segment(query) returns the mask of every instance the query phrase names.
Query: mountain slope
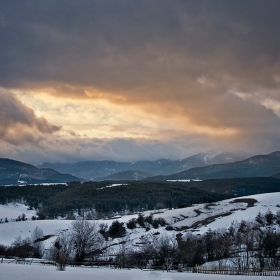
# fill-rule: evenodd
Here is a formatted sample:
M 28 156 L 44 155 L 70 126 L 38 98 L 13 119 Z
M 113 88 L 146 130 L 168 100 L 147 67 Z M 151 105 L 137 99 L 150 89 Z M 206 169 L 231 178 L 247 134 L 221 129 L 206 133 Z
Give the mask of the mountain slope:
M 28 183 L 57 183 L 73 181 L 82 180 L 82 179 L 76 177 L 68 174 L 62 174 L 52 169 L 39 169 L 32 165 L 17 161 L 9 159 L 0 158 L 0 185 L 13 184 L 17 184 L 19 180 Z
M 181 172 L 167 176 L 156 176 L 150 179 L 161 180 L 168 180 L 191 179 L 211 179 L 224 178 L 259 177 L 267 177 L 272 176 L 280 172 L 280 152 L 276 152 L 266 155 L 262 155 L 254 156 L 245 160 L 232 163 L 222 164 L 216 164 L 198 168 L 194 168 Z
M 207 153 L 200 153 L 189 157 L 182 160 L 177 160 L 165 167 L 165 174 L 171 174 L 173 171 L 176 172 L 184 171 L 193 168 L 198 167 L 202 167 L 215 164 L 221 164 L 234 162 L 238 161 L 243 160 L 249 157 L 249 154 L 242 152 L 211 152 Z

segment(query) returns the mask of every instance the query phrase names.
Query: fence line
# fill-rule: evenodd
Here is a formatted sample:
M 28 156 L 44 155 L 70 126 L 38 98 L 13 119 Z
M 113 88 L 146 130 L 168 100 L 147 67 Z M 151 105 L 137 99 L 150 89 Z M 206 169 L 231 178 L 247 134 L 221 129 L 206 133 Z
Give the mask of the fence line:
M 53 261 L 43 260 L 35 259 L 37 260 L 32 259 L 18 258 L 11 259 L 1 258 L 1 259 L 0 263 L 4 263 L 11 264 L 9 263 L 22 264 L 28 265 L 35 264 L 53 265 L 55 265 L 57 264 Z
M 278 267 L 271 268 L 269 269 L 249 268 L 242 269 L 238 267 L 222 266 L 223 267 L 215 266 L 195 266 L 193 270 L 194 273 L 215 274 L 237 275 L 256 276 L 280 276 L 280 268 Z

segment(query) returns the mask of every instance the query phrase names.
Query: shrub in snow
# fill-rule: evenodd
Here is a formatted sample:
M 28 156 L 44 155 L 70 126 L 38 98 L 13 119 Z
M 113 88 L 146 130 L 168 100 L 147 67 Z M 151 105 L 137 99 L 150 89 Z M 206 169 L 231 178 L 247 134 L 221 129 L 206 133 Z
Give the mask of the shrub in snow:
M 137 224 L 137 220 L 134 218 L 133 218 L 129 220 L 126 225 L 127 225 L 127 228 L 133 230 L 131 229 L 135 229 Z
M 169 225 L 168 226 L 167 225 L 165 229 L 169 231 L 174 230 L 173 226 Z
M 273 213 L 269 210 L 265 213 L 265 218 L 267 225 L 272 225 L 273 223 L 274 217 Z
M 138 214 L 137 223 L 140 225 L 138 226 L 145 227 L 144 221 L 144 217 L 140 212 L 139 216 Z
M 98 231 L 102 234 L 105 234 L 103 233 L 107 232 L 108 228 L 108 224 L 106 223 L 101 223 L 99 226 L 100 230 Z
M 160 217 L 156 219 L 154 219 L 154 222 L 158 223 L 159 225 L 164 226 L 167 224 L 164 218 Z
M 157 221 L 153 221 L 152 225 L 155 229 L 159 228 L 159 223 Z
M 259 223 L 261 225 L 265 224 L 264 223 L 264 215 L 262 215 L 259 211 L 255 219 L 257 223 Z
M 121 223 L 117 220 L 115 221 L 113 221 L 113 222 L 109 228 L 109 231 L 108 231 L 111 236 L 120 237 L 121 237 L 125 236 L 126 232 L 126 230 L 123 223 Z
M 150 215 L 145 217 L 144 220 L 146 222 L 150 224 L 154 223 L 153 222 L 153 216 L 151 213 Z

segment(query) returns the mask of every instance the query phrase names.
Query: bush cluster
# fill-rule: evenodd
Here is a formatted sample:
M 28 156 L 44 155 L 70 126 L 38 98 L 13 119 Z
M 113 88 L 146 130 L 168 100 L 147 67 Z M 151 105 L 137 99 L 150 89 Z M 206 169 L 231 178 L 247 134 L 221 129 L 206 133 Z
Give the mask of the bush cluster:
M 144 216 L 144 215 L 140 213 L 137 218 L 133 218 L 128 221 L 127 224 L 127 228 L 130 229 L 134 229 L 137 227 L 137 223 L 139 227 L 146 228 L 146 230 L 149 230 L 151 226 L 156 229 L 160 227 L 158 226 L 164 226 L 167 224 L 164 218 L 158 217 L 160 218 L 154 218 L 152 214 L 151 214 L 148 216 Z

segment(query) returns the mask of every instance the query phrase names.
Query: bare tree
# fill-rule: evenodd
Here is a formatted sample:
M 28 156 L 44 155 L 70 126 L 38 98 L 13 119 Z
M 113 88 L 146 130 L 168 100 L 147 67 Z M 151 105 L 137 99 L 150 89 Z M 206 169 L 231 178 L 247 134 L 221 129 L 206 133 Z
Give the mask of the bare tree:
M 31 236 L 31 241 L 33 242 L 32 246 L 34 247 L 34 257 L 39 258 L 41 258 L 43 256 L 45 247 L 41 239 L 44 237 L 44 234 L 42 229 L 37 226 L 34 230 Z
M 128 236 L 121 239 L 123 240 L 118 244 L 117 253 L 117 257 L 116 259 L 118 263 L 118 267 L 119 269 L 123 268 L 128 267 L 128 268 L 132 266 L 132 261 L 131 256 L 133 253 L 132 244 L 132 240 L 130 240 Z
M 57 238 L 54 244 L 54 246 L 51 250 L 51 259 L 55 261 L 57 266 L 57 269 L 63 271 L 61 270 L 65 270 L 66 266 L 71 258 L 71 252 L 72 254 L 70 235 L 66 232 L 64 231 L 60 233 L 60 234 Z
M 198 264 L 200 264 L 201 259 L 203 258 L 203 253 L 205 252 L 201 252 L 200 247 L 201 249 L 201 238 L 189 232 L 188 231 L 186 235 L 185 235 L 181 245 L 180 244 L 181 250 L 181 252 L 184 259 L 184 262 L 189 266 L 194 266 Z
M 104 240 L 103 236 L 99 232 L 99 225 L 94 222 L 90 222 L 86 220 L 77 220 L 72 222 L 70 229 L 69 228 L 71 243 L 73 244 L 73 248 L 75 253 L 75 261 L 81 262 L 88 256 L 94 253 L 95 250 L 102 248 Z

